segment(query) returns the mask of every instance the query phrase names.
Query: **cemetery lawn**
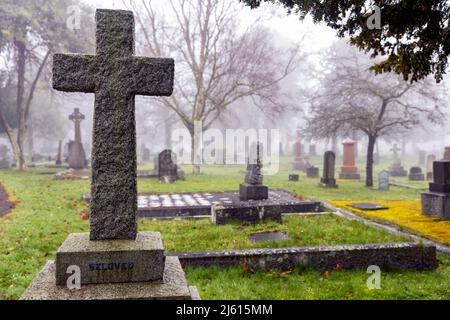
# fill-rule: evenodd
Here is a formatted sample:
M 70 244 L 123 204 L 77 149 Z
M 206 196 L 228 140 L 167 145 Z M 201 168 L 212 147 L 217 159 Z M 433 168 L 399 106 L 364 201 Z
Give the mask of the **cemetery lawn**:
M 46 169 L 30 169 L 23 174 L 9 169 L 0 171 L 0 181 L 5 187 L 16 206 L 11 213 L 0 219 L 0 299 L 17 299 L 48 260 L 53 260 L 57 249 L 70 233 L 89 231 L 88 221 L 79 218 L 87 213 L 88 208 L 81 198 L 83 194 L 89 192 L 89 181 L 54 181 L 51 174 L 56 170 Z M 284 299 L 317 298 L 345 299 L 349 297 L 360 298 L 390 298 L 394 297 L 429 298 L 449 298 L 450 263 L 442 257 L 439 269 L 431 272 L 412 272 L 385 274 L 386 284 L 393 283 L 388 291 L 382 290 L 377 293 L 366 292 L 365 280 L 368 276 L 363 272 L 338 272 L 325 275 L 312 271 L 293 272 L 289 274 L 280 274 L 268 272 L 248 273 L 237 268 L 220 271 L 213 269 L 188 269 L 187 274 L 190 284 L 198 286 L 204 299 L 247 298 L 253 299 L 266 298 Z M 208 220 L 188 221 L 156 221 L 140 220 L 140 230 L 161 231 L 164 237 L 167 251 L 181 251 L 234 248 L 344 244 L 398 241 L 402 239 L 353 221 L 349 221 L 329 215 L 312 217 L 285 217 L 285 225 L 264 224 L 256 227 L 240 228 L 236 225 L 214 227 Z M 202 176 L 191 176 L 187 167 L 187 181 L 180 181 L 173 185 L 164 185 L 154 180 L 139 180 L 139 192 L 191 192 L 235 190 L 242 179 L 241 168 L 216 168 L 206 168 Z M 271 188 L 284 188 L 299 195 L 320 200 L 327 200 L 347 198 L 362 199 L 376 199 L 377 194 L 388 200 L 392 194 L 368 190 L 358 182 L 342 183 L 339 191 L 322 189 L 317 186 L 317 179 L 306 179 L 303 175 L 300 183 L 286 182 L 288 169 L 276 176 L 266 178 Z M 276 230 L 289 233 L 290 239 L 280 243 L 250 244 L 246 238 L 249 233 Z M 417 199 L 418 190 L 400 189 L 396 199 Z M 354 288 L 358 283 L 359 289 Z

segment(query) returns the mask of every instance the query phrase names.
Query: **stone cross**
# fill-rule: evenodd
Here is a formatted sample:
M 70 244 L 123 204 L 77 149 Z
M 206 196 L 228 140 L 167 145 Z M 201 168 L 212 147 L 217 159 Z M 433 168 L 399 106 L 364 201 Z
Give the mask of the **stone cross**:
M 73 114 L 69 116 L 69 119 L 74 122 L 75 126 L 75 141 L 79 143 L 82 143 L 81 136 L 81 121 L 85 120 L 85 116 L 80 112 L 79 108 L 75 108 Z
M 90 218 L 90 240 L 135 240 L 137 233 L 136 213 L 137 209 L 137 185 L 136 181 L 137 171 L 135 108 L 135 95 L 156 96 L 170 96 L 173 91 L 174 63 L 173 59 L 160 59 L 135 56 L 135 42 L 134 38 L 135 26 L 133 13 L 129 11 L 113 10 L 96 10 L 96 55 L 72 55 L 54 54 L 53 71 L 53 88 L 60 91 L 73 92 L 95 93 L 91 192 L 92 196 Z
M 391 150 L 394 154 L 394 161 L 399 161 L 398 152 L 402 150 L 396 145 L 398 144 L 394 144 L 393 148 Z

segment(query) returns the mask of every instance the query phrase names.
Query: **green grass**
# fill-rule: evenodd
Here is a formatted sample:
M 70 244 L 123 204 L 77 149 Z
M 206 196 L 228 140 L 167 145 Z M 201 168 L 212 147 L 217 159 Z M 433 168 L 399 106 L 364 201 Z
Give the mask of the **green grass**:
M 370 275 L 363 271 L 346 271 L 322 272 L 310 270 L 294 270 L 288 273 L 270 272 L 259 271 L 252 273 L 239 268 L 220 269 L 215 267 L 204 269 L 187 268 L 186 272 L 189 282 L 196 284 L 203 299 L 212 300 L 228 299 L 233 300 L 294 300 L 298 299 L 305 300 L 323 299 L 327 300 L 380 299 L 450 299 L 450 261 L 441 257 L 440 267 L 437 271 L 417 272 L 381 272 L 381 290 L 368 290 L 367 281 Z
M 88 231 L 88 222 L 80 219 L 79 214 L 88 209 L 81 199 L 83 193 L 89 192 L 89 181 L 55 181 L 43 173 L 55 170 L 41 169 L 31 169 L 25 173 L 8 170 L 0 171 L 0 181 L 7 189 L 18 205 L 12 214 L 0 219 L 0 299 L 15 299 L 19 297 L 48 259 L 54 259 L 54 254 L 69 233 Z M 401 239 L 358 223 L 329 216 L 303 218 L 295 217 L 286 218 L 283 227 L 267 224 L 256 227 L 240 229 L 233 225 L 213 227 L 208 220 L 192 221 L 140 221 L 140 230 L 155 230 L 163 233 L 167 251 L 177 251 L 256 247 L 246 241 L 249 233 L 275 229 L 289 233 L 290 239 L 281 243 L 258 244 L 257 247 L 270 246 L 312 245 L 396 241 Z M 213 269 L 188 269 L 187 274 L 191 284 L 198 286 L 204 298 L 285 298 L 289 299 L 304 298 L 345 298 L 352 294 L 356 297 L 367 298 L 354 288 L 366 275 L 360 272 L 336 272 L 322 281 L 320 273 L 309 271 L 284 275 L 269 272 L 247 273 L 237 268 L 221 272 Z M 303 174 L 300 183 L 287 182 L 287 175 L 291 172 L 289 162 L 285 161 L 279 175 L 265 178 L 271 188 L 284 188 L 304 197 L 324 200 L 339 199 L 417 199 L 421 191 L 394 187 L 390 193 L 365 189 L 362 182 L 347 182 L 339 181 L 340 189 L 334 190 L 318 188 L 317 179 L 307 179 Z M 242 166 L 229 167 L 205 167 L 203 176 L 192 176 L 186 166 L 187 180 L 171 185 L 165 185 L 153 180 L 138 180 L 139 192 L 190 192 L 236 190 L 242 179 Z M 411 297 L 420 298 L 428 291 L 430 297 L 449 298 L 448 291 L 442 291 L 444 285 L 450 283 L 449 263 L 441 263 L 439 270 L 425 273 L 401 273 L 385 274 L 386 283 L 393 282 L 391 291 L 380 291 L 375 298 L 403 297 L 401 292 L 406 290 Z M 242 283 L 242 292 L 233 287 Z M 372 298 L 375 293 L 370 293 L 367 297 Z

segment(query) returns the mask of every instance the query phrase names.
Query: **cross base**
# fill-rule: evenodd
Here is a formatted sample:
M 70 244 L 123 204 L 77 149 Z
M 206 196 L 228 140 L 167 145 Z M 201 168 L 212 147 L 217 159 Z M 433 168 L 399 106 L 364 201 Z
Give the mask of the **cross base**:
M 39 274 L 26 291 L 21 298 L 21 300 L 200 300 L 197 288 L 188 286 L 183 270 L 179 261 L 178 257 L 167 257 L 165 267 L 164 276 L 164 280 L 159 281 L 130 283 L 110 284 L 99 284 L 82 286 L 80 290 L 70 290 L 64 286 L 57 286 L 55 282 L 55 273 L 56 269 L 54 261 L 50 261 Z

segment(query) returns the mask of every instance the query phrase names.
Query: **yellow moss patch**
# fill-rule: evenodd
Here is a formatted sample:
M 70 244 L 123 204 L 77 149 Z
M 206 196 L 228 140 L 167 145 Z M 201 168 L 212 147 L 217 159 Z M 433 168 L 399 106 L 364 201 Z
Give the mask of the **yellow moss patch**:
M 444 244 L 450 245 L 450 221 L 444 221 L 433 217 L 427 216 L 421 214 L 421 202 L 418 200 L 401 200 L 395 201 L 391 200 L 389 201 L 331 201 L 330 204 L 337 207 L 344 209 L 365 217 L 382 222 L 387 222 L 402 227 L 402 228 L 430 239 L 435 240 Z M 350 206 L 354 203 L 360 203 L 363 202 L 368 202 L 384 206 L 389 208 L 388 210 L 372 211 L 365 211 L 354 208 Z

